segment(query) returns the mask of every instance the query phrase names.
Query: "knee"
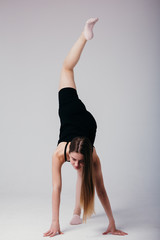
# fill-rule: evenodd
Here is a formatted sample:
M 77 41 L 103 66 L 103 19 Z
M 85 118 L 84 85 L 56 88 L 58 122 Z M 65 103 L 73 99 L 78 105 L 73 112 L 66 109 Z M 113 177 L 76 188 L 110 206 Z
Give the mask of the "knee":
M 73 67 L 69 64 L 67 60 L 66 59 L 63 63 L 62 68 L 63 71 L 73 71 Z

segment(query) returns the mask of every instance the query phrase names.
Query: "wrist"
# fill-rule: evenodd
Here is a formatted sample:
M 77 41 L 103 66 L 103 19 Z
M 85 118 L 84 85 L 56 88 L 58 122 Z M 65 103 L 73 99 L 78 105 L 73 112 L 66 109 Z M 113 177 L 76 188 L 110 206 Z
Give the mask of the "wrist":
M 59 225 L 59 219 L 52 219 L 52 223 L 58 223 Z
M 115 221 L 113 217 L 112 217 L 110 218 L 109 219 L 109 223 L 114 224 L 115 224 Z

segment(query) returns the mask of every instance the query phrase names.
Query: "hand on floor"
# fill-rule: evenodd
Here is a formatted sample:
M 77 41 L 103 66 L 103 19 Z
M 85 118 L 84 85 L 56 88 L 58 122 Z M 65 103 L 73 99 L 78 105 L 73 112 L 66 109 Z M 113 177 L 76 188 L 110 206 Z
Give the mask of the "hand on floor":
M 120 230 L 116 229 L 115 223 L 109 223 L 109 225 L 106 231 L 106 232 L 103 233 L 103 235 L 105 235 L 109 233 L 115 235 L 128 235 L 128 233 L 126 233 Z
M 47 237 L 52 237 L 59 234 L 63 234 L 60 229 L 60 226 L 58 222 L 52 222 L 51 225 L 50 229 L 42 235 L 44 236 L 42 237 L 46 237 L 49 236 Z

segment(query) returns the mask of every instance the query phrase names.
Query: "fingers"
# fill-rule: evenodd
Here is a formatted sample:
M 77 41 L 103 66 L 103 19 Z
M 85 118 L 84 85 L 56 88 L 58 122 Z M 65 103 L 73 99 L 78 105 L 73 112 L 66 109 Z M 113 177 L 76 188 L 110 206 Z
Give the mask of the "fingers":
M 55 232 L 51 231 L 47 231 L 49 232 L 44 233 L 43 237 L 47 237 L 48 236 L 52 237 L 59 234 L 65 234 L 59 230 L 60 231 Z
M 111 232 L 112 231 L 107 230 L 107 231 L 102 234 L 105 235 Z
M 128 233 L 126 233 L 120 230 L 117 230 L 115 234 L 116 235 L 128 235 Z
M 127 235 L 125 233 L 121 232 L 114 232 L 111 234 L 116 235 Z
M 59 234 L 65 234 L 63 232 L 59 231 L 53 233 L 49 236 L 52 237 Z
M 128 233 L 123 232 L 122 231 L 123 235 L 128 235 Z
M 128 234 L 122 233 L 111 233 L 114 235 L 120 235 L 123 236 Z
M 51 231 L 50 230 L 46 232 L 42 235 L 45 237 L 49 235 L 50 235 Z
M 119 230 L 117 230 L 113 232 L 108 230 L 102 234 L 105 235 L 109 233 L 113 234 L 114 235 L 127 235 L 129 234 Z
M 51 234 L 50 237 L 52 237 L 58 234 L 55 232 Z

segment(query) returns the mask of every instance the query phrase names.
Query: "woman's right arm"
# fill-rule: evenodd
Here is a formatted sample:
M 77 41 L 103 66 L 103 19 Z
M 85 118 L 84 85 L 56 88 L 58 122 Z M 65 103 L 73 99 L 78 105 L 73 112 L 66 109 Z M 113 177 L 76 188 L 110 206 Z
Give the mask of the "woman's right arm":
M 52 157 L 52 184 L 53 188 L 52 193 L 52 221 L 50 229 L 45 233 L 44 232 L 44 236 L 48 236 L 52 237 L 56 235 L 57 233 L 61 234 L 62 232 L 60 231 L 59 216 L 60 200 L 61 188 L 62 184 L 61 175 L 61 168 L 63 163 L 60 158 L 57 152 L 55 152 Z

